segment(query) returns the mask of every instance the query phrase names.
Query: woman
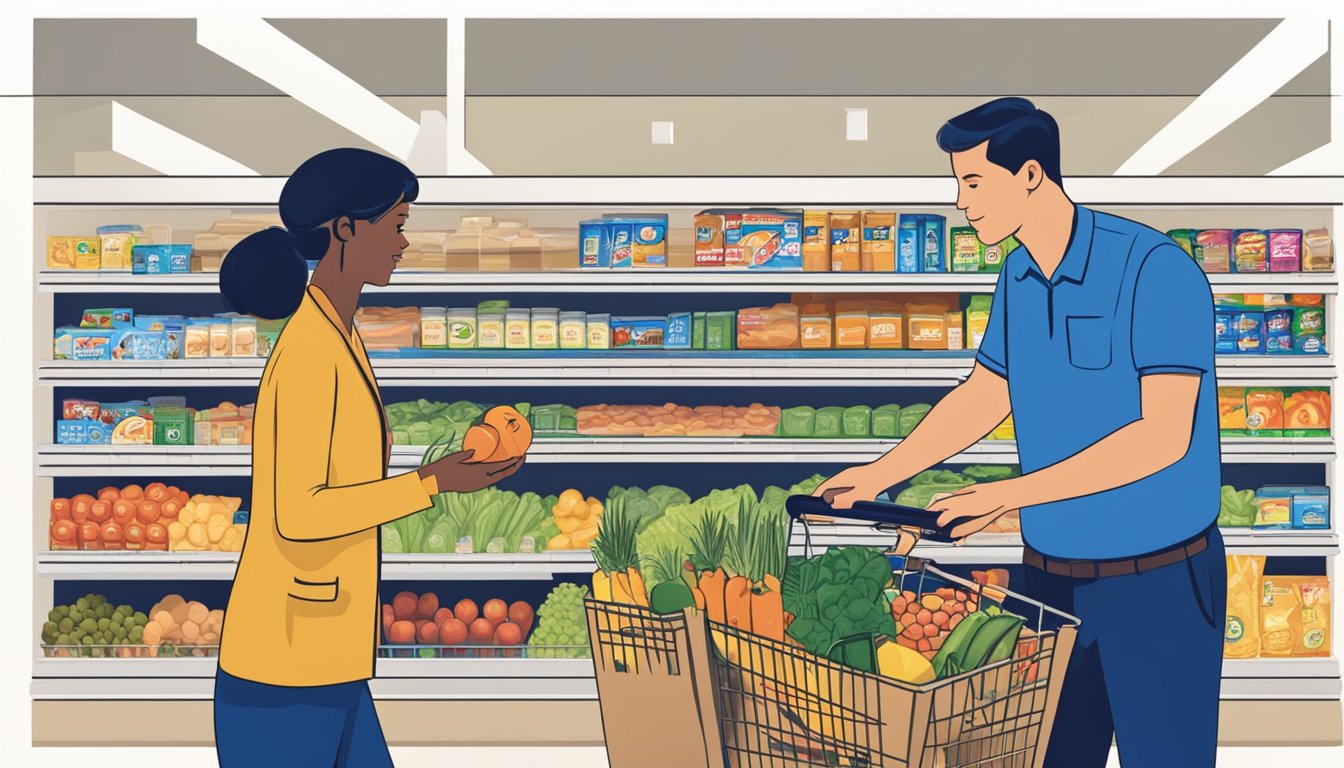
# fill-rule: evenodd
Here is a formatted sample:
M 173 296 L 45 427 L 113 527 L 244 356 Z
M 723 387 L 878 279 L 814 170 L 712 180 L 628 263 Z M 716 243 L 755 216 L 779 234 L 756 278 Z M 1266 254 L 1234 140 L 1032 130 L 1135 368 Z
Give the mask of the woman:
M 315 156 L 296 169 L 280 193 L 279 212 L 285 228 L 271 228 L 246 238 L 228 253 L 220 273 L 221 292 L 237 311 L 267 319 L 290 318 L 269 357 L 260 386 L 254 420 L 252 509 L 248 531 L 226 614 L 215 693 L 215 728 L 221 766 L 391 766 L 390 756 L 368 690 L 380 628 L 380 526 L 430 506 L 434 493 L 477 491 L 515 473 L 523 460 L 468 464 L 469 451 L 449 456 L 413 472 L 387 477 L 390 440 L 378 387 L 353 319 L 364 285 L 386 286 L 409 241 L 401 233 L 419 189 L 416 177 L 399 162 L 364 150 L 336 149 Z M 307 260 L 319 260 L 309 282 Z

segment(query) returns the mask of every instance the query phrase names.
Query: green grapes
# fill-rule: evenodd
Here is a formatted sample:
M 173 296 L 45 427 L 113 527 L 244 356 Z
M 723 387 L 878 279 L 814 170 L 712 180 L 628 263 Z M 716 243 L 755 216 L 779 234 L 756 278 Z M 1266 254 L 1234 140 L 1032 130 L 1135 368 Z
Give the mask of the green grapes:
M 557 586 L 537 610 L 538 624 L 528 643 L 534 648 L 527 653 L 532 658 L 586 658 L 591 656 L 588 635 L 584 599 L 588 591 L 586 587 L 565 582 Z M 553 646 L 577 646 L 572 648 L 558 648 Z

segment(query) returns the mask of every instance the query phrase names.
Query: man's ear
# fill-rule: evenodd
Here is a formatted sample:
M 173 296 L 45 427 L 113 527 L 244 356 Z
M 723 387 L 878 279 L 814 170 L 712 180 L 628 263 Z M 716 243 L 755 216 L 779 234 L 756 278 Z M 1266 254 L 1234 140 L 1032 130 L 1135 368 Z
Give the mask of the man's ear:
M 332 225 L 333 235 L 341 242 L 349 242 L 353 237 L 355 233 L 355 224 L 353 219 L 348 216 L 340 216 L 333 220 Z
M 1024 177 L 1028 192 L 1033 192 L 1037 190 L 1045 178 L 1041 165 L 1036 160 L 1028 160 L 1022 167 L 1018 174 Z

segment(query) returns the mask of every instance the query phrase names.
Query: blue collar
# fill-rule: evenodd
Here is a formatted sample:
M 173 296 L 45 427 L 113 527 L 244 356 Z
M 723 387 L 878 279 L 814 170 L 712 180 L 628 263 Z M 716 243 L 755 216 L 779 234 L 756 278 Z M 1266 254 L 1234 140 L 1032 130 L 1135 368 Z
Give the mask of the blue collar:
M 1057 284 L 1065 279 L 1075 284 L 1081 284 L 1085 276 L 1090 256 L 1094 225 L 1094 215 L 1091 210 L 1076 204 L 1071 236 L 1063 259 L 1057 268 L 1052 281 L 1047 281 L 1029 251 L 1024 254 L 1027 258 L 1018 258 L 1015 262 L 1012 277 L 1017 281 L 1023 280 L 1030 274 L 1034 274 L 1042 283 L 1051 282 Z

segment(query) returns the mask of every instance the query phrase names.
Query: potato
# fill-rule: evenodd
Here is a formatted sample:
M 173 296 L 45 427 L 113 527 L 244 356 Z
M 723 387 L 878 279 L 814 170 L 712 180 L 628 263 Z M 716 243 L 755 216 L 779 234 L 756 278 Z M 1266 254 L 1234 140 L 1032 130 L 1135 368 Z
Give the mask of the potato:
M 198 625 L 203 623 L 210 617 L 210 612 L 208 608 L 200 602 L 192 601 L 188 606 L 188 620 Z
M 152 646 L 156 646 L 160 644 L 163 633 L 163 626 L 156 620 L 152 620 L 145 625 L 142 641 L 145 645 Z
M 159 606 L 161 609 L 170 611 L 177 606 L 186 603 L 185 599 L 179 594 L 174 593 L 166 596 L 159 602 Z
M 160 609 L 152 615 L 153 622 L 157 622 L 160 628 L 160 631 L 165 633 L 176 627 L 177 623 L 174 619 L 170 611 Z
M 193 547 L 205 547 L 209 544 L 207 529 L 203 523 L 194 523 L 188 527 L 187 536 L 187 540 Z
M 179 521 L 173 521 L 168 525 L 167 529 L 169 540 L 172 544 L 186 539 L 187 532 L 187 526 Z
M 184 526 L 188 526 L 197 521 L 195 507 L 189 504 L 182 509 L 177 518 L 178 522 Z
M 224 610 L 220 609 L 216 609 L 209 612 L 209 620 L 217 624 L 222 625 L 224 618 Z
M 205 504 L 200 504 L 196 506 L 194 522 L 206 523 L 214 513 L 213 505 Z
M 194 643 L 200 636 L 200 626 L 192 622 L 188 622 L 182 625 L 182 636 L 185 641 L 189 643 Z
M 189 617 L 191 609 L 189 604 L 183 602 L 170 609 L 170 614 L 176 625 L 180 626 L 189 621 Z
M 206 531 L 209 542 L 213 544 L 218 544 L 221 540 L 224 534 L 231 526 L 229 522 L 222 516 L 213 516 L 206 525 Z
M 202 635 L 202 639 L 209 645 L 214 645 L 218 644 L 220 636 L 218 632 L 209 632 Z

